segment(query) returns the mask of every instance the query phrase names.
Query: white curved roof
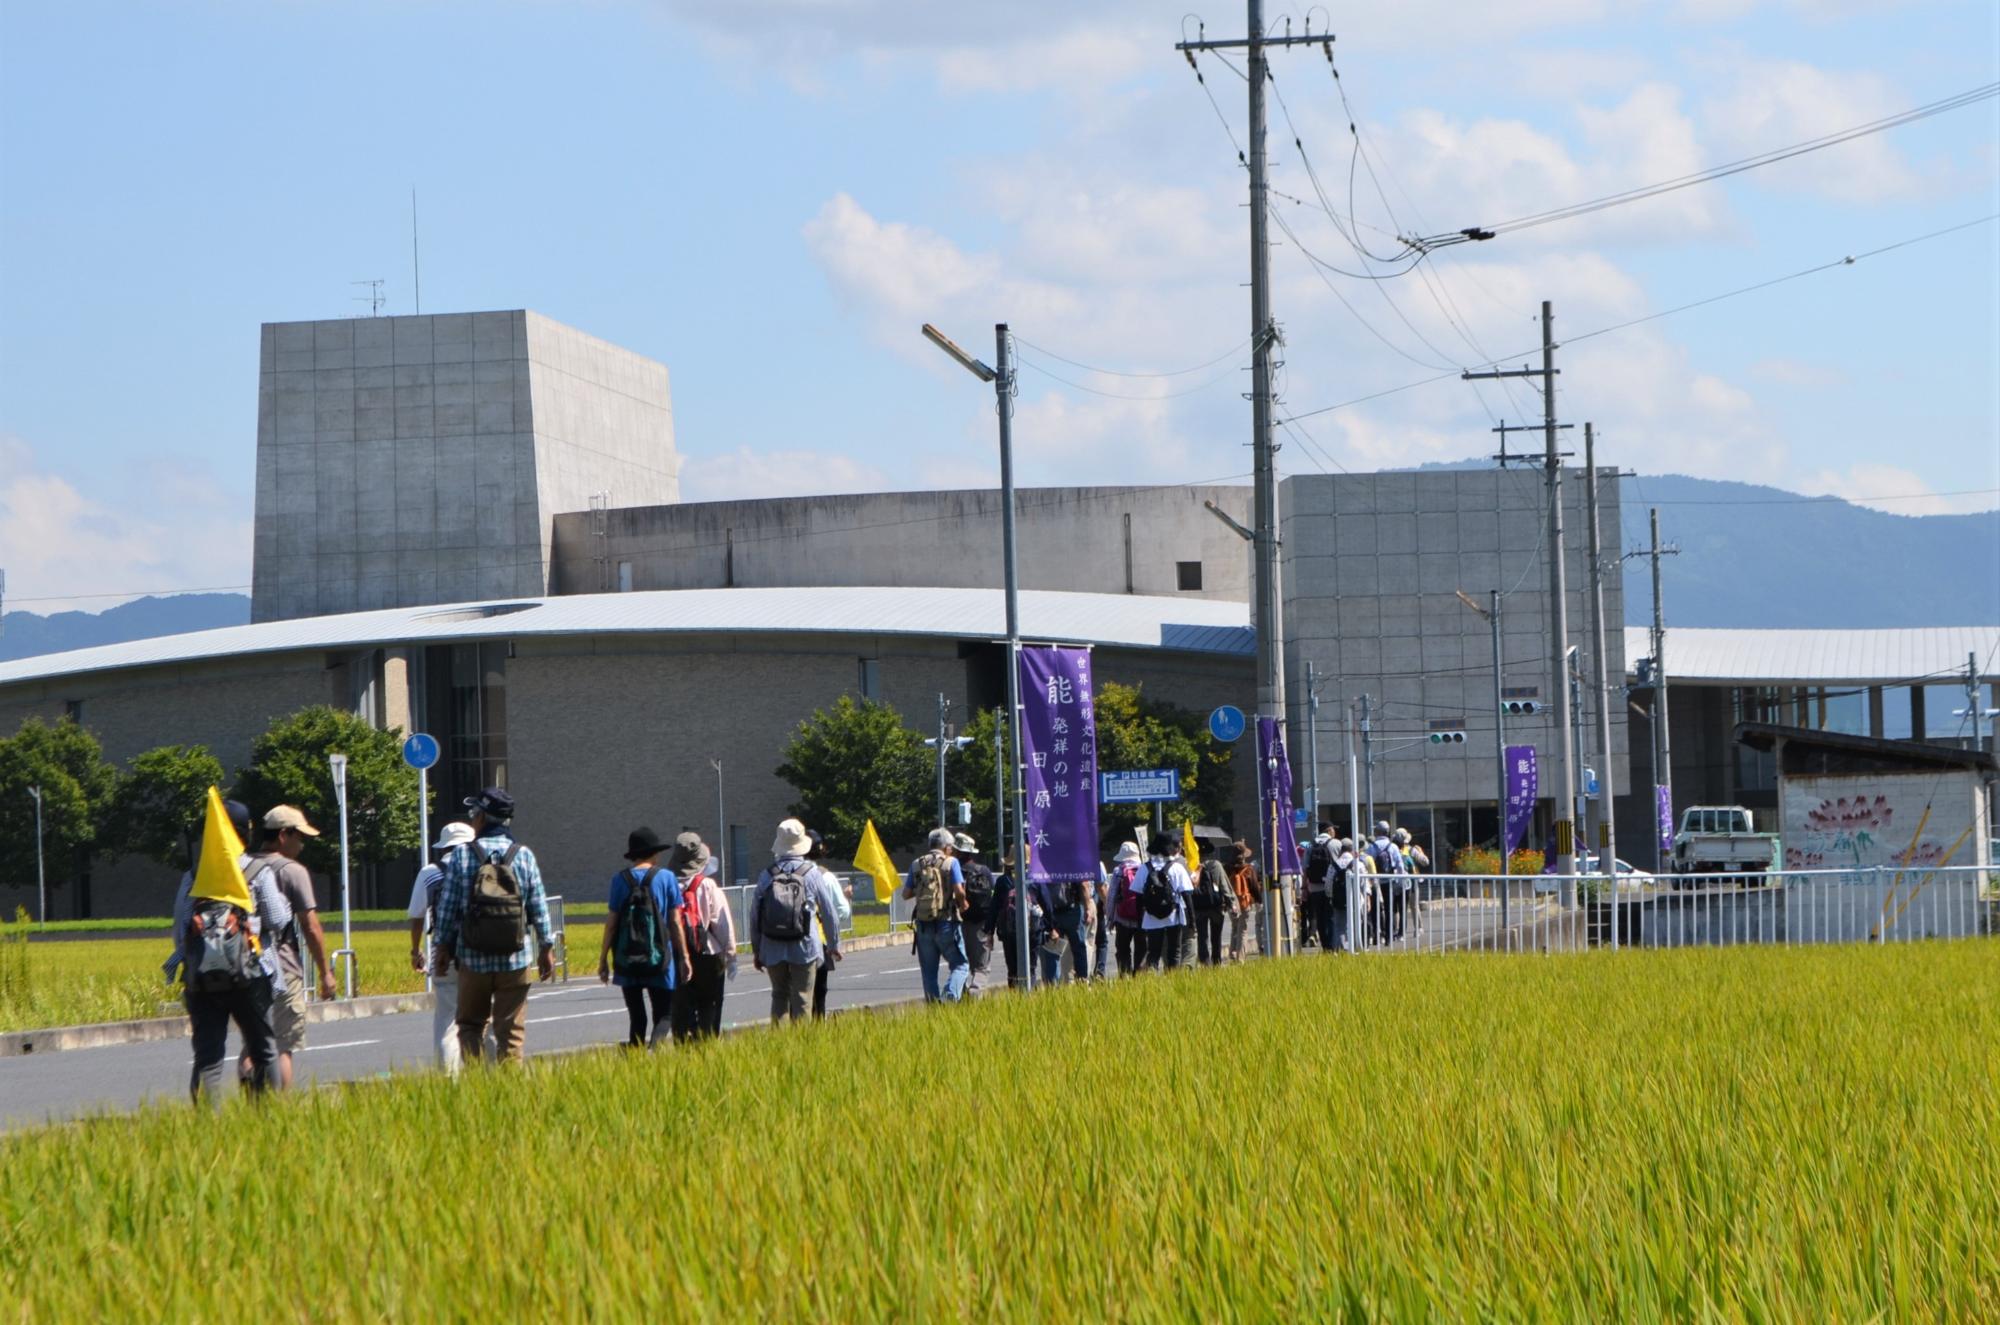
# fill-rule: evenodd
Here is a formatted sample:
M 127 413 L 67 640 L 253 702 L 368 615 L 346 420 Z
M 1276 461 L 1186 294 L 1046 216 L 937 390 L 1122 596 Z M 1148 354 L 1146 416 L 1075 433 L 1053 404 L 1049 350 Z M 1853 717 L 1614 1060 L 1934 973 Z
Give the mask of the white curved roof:
M 975 639 L 1004 639 L 1004 595 L 999 589 L 830 587 L 649 591 L 399 608 L 260 623 L 133 641 L 0 663 L 0 685 L 81 673 L 305 649 L 338 649 L 463 639 L 659 632 L 716 634 L 770 632 L 912 635 Z M 1245 603 L 1205 599 L 1022 590 L 1020 616 L 1024 640 L 1240 655 L 1255 652 Z
M 1668 627 L 1665 650 L 1669 682 L 1768 684 L 1893 684 L 1924 680 L 1948 683 L 1965 675 L 1968 653 L 1978 655 L 1982 675 L 1991 677 L 2000 666 L 2000 626 L 1869 629 L 1773 629 L 1745 630 Z M 1626 657 L 1629 665 L 1652 650 L 1644 627 L 1626 627 Z

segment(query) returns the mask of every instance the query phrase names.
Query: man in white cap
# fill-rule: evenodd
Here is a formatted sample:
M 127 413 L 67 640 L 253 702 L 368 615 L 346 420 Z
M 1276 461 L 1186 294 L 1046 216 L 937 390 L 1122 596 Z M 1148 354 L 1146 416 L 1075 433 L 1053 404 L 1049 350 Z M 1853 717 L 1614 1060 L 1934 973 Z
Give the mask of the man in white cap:
M 813 843 L 801 821 L 791 817 L 779 823 L 772 845 L 773 862 L 759 877 L 749 910 L 750 945 L 755 969 L 769 975 L 773 1023 L 805 1020 L 820 962 L 837 963 L 841 958 L 838 913 L 829 876 L 809 859 Z
M 278 1069 L 281 1086 L 290 1088 L 293 1076 L 293 1055 L 302 1048 L 305 1030 L 306 981 L 301 940 L 317 968 L 323 998 L 332 1001 L 337 994 L 311 876 L 300 859 L 308 841 L 320 835 L 297 807 L 279 804 L 265 813 L 263 852 L 244 868 L 246 877 L 254 879 L 271 870 L 273 883 L 291 910 L 292 918 L 272 940 L 279 973 L 272 1004 L 272 1024 L 278 1050 Z
M 425 937 L 435 929 L 435 913 L 445 876 L 437 863 L 426 863 L 417 873 L 407 911 L 410 927 L 410 961 L 413 970 L 424 971 L 429 960 Z M 433 978 L 433 1021 L 432 1042 L 438 1064 L 451 1076 L 457 1076 L 463 1063 L 455 1025 L 458 994 L 458 975 L 455 967 L 442 976 Z M 445 853 L 474 841 L 474 832 L 469 822 L 455 821 L 443 825 L 433 849 Z M 488 1058 L 496 1056 L 490 1030 L 485 1038 Z

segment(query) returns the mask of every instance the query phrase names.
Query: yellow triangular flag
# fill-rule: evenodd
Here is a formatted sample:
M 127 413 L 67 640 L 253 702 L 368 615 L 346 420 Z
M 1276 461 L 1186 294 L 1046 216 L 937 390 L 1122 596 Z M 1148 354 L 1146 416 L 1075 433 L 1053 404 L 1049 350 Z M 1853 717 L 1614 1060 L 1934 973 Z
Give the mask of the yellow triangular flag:
M 875 894 L 877 903 L 891 902 L 899 882 L 898 874 L 870 818 L 865 824 L 862 840 L 853 858 L 856 868 L 870 875 L 875 880 Z
M 248 913 L 255 909 L 239 862 L 245 847 L 226 815 L 218 789 L 211 787 L 208 792 L 206 817 L 198 866 L 191 894 L 193 898 L 220 900 L 233 904 Z
M 1200 852 L 1189 821 L 1184 821 L 1182 825 L 1183 846 L 1188 870 L 1192 873 L 1200 869 Z

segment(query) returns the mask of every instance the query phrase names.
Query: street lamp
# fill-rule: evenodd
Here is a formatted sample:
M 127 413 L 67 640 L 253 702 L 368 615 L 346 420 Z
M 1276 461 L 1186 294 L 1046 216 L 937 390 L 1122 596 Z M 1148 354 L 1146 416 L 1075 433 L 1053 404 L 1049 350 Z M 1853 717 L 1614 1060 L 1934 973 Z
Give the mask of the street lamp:
M 716 842 L 712 853 L 717 863 L 717 869 L 723 887 L 729 887 L 733 878 L 728 871 L 727 846 L 727 829 L 724 794 L 723 769 L 722 761 L 718 758 L 710 758 L 710 762 L 716 776 L 716 796 L 718 821 Z
M 349 1000 L 354 997 L 354 972 L 356 957 L 352 944 L 350 892 L 349 825 L 347 786 L 348 757 L 343 753 L 331 753 L 329 761 L 340 817 L 340 889 L 343 914 L 343 947 L 333 955 L 336 961 L 344 959 L 344 994 Z
M 982 382 L 993 384 L 996 392 L 1002 496 L 1004 594 L 1007 641 L 1006 656 L 1006 687 L 1011 758 L 1014 762 L 1012 839 L 1019 961 L 1025 987 L 1033 988 L 1033 973 L 1025 901 L 1028 860 L 1025 834 L 1024 791 L 1021 781 L 1021 710 L 1019 688 L 1020 633 L 1015 499 L 1011 431 L 1015 379 L 1012 363 L 1011 338 L 1006 323 L 995 324 L 997 370 L 974 358 L 927 322 L 921 334 Z
M 39 784 L 28 788 L 29 795 L 33 798 L 35 805 L 35 825 L 37 876 L 40 926 L 45 928 L 47 920 L 46 909 L 46 890 L 44 866 L 43 825 L 42 815 L 43 795 Z

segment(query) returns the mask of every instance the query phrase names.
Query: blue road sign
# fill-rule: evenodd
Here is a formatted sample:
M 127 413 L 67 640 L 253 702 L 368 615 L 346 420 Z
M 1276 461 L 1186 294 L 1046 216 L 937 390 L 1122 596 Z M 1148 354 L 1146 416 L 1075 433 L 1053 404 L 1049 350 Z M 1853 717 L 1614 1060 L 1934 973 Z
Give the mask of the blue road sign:
M 414 733 L 407 737 L 402 747 L 403 760 L 413 769 L 426 770 L 436 764 L 440 756 L 439 744 L 435 738 L 425 733 Z
M 1295 807 L 1293 812 L 1295 827 L 1302 830 L 1312 826 L 1308 809 L 1304 807 Z
M 1163 802 L 1174 802 L 1180 799 L 1179 772 L 1175 769 L 1104 772 L 1100 773 L 1100 802 L 1114 804 Z
M 1599 797 L 1600 792 L 1600 782 L 1597 772 L 1590 768 L 1585 768 L 1583 772 L 1585 796 L 1591 798 Z
M 1243 711 L 1233 706 L 1223 705 L 1216 708 L 1209 716 L 1208 729 L 1212 738 L 1221 743 L 1231 743 L 1240 738 L 1246 729 L 1246 720 Z

